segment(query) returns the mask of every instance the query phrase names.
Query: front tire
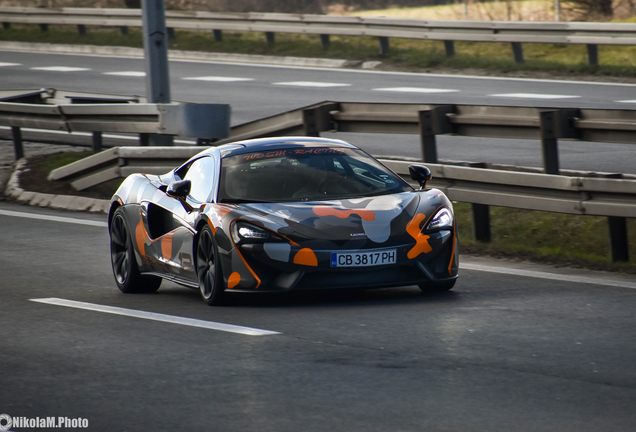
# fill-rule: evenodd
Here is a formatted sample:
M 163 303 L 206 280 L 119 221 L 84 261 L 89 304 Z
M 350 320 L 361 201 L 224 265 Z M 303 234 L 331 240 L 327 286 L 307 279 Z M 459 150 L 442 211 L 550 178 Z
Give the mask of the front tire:
M 199 235 L 196 250 L 196 269 L 201 295 L 204 301 L 209 305 L 218 305 L 222 304 L 225 296 L 225 289 L 221 269 L 218 250 L 214 236 L 211 230 L 208 226 L 204 226 Z
M 110 225 L 110 239 L 111 261 L 113 272 L 117 286 L 124 293 L 152 293 L 157 291 L 163 279 L 155 276 L 145 276 L 141 275 L 136 261 L 130 232 L 123 209 L 121 207 L 116 210 Z

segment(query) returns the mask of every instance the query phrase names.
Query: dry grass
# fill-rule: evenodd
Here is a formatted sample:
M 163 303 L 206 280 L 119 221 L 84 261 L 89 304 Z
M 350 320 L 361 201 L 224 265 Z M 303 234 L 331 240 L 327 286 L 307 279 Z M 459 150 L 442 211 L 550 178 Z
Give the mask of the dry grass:
M 476 0 L 466 6 L 461 2 L 452 5 L 411 8 L 392 8 L 380 10 L 347 12 L 350 15 L 370 17 L 382 17 L 431 20 L 475 20 L 498 21 L 555 21 L 554 0 L 527 0 L 480 2 Z M 615 19 L 625 20 L 636 14 L 636 2 L 632 0 L 614 0 Z M 578 18 L 576 13 L 570 7 L 565 0 L 561 0 L 561 20 L 566 21 L 572 21 Z

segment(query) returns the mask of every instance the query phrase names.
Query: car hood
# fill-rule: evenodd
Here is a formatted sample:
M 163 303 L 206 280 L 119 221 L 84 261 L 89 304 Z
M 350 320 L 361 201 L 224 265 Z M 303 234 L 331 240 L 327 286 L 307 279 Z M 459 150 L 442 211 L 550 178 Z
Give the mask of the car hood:
M 375 243 L 382 244 L 405 232 L 405 228 L 419 210 L 420 194 L 412 191 L 403 193 L 361 198 L 306 202 L 284 203 L 265 203 L 243 204 L 239 207 L 250 212 L 256 221 L 294 241 L 309 239 L 337 241 L 368 240 Z

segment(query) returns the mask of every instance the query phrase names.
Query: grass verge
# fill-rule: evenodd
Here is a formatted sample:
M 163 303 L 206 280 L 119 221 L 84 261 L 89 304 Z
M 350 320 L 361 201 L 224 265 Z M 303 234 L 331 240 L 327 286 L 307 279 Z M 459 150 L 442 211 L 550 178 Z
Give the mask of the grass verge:
M 264 33 L 250 32 L 223 32 L 223 42 L 216 42 L 211 32 L 178 30 L 168 44 L 170 49 L 191 51 L 327 58 L 339 58 L 365 61 L 382 60 L 384 69 L 419 71 L 434 68 L 483 70 L 488 73 L 541 72 L 567 76 L 584 74 L 590 76 L 636 78 L 636 47 L 622 46 L 599 46 L 600 66 L 587 65 L 587 51 L 585 45 L 523 43 L 525 63 L 519 65 L 513 61 L 511 45 L 506 43 L 455 42 L 456 55 L 450 58 L 446 57 L 443 42 L 390 38 L 390 52 L 385 56 L 380 55 L 378 39 L 374 37 L 360 37 L 332 36 L 329 48 L 324 50 L 318 35 L 276 33 L 276 43 L 267 44 Z M 50 25 L 48 32 L 42 32 L 37 25 L 14 25 L 9 29 L 0 29 L 0 40 L 9 41 L 56 43 L 105 46 L 144 47 L 141 29 L 130 29 L 129 34 L 123 36 L 117 28 L 99 27 L 89 27 L 86 35 L 79 35 L 74 26 Z
M 460 244 L 460 253 L 474 255 L 483 255 L 501 258 L 524 260 L 554 265 L 610 271 L 618 271 L 636 274 L 636 220 L 628 219 L 628 227 L 631 261 L 626 263 L 611 263 L 609 244 L 609 231 L 606 217 L 571 215 L 497 207 L 490 207 L 492 240 L 489 244 L 473 241 L 472 228 L 472 211 L 469 203 L 455 203 L 454 207 L 458 225 Z M 69 182 L 50 182 L 45 180 L 51 170 L 75 161 L 92 154 L 92 152 L 71 152 L 29 159 L 28 170 L 19 177 L 23 189 L 37 192 L 86 196 L 94 198 L 109 199 L 123 180 L 119 179 L 79 192 L 73 190 Z

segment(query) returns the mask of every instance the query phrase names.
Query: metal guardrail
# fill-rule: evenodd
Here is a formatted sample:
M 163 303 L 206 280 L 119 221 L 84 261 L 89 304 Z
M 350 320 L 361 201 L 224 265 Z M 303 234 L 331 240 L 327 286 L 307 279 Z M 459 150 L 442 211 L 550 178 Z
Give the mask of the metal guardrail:
M 588 48 L 588 59 L 590 64 L 598 64 L 598 45 L 636 45 L 636 24 L 626 23 L 533 22 L 462 21 L 424 20 L 322 15 L 262 13 L 223 13 L 176 11 L 166 11 L 166 23 L 169 29 L 213 30 L 217 40 L 222 40 L 222 30 L 266 32 L 268 42 L 273 43 L 275 32 L 313 34 L 320 35 L 323 46 L 328 47 L 330 35 L 371 36 L 380 38 L 380 51 L 385 54 L 389 48 L 388 38 L 402 38 L 444 41 L 447 55 L 452 56 L 455 52 L 453 41 L 491 42 L 511 42 L 515 61 L 523 62 L 522 43 L 586 44 Z M 55 9 L 10 7 L 0 7 L 0 20 L 6 28 L 12 23 L 23 23 L 40 24 L 43 30 L 50 24 L 60 24 L 77 25 L 80 33 L 85 33 L 87 25 L 96 26 L 141 27 L 141 11 L 136 9 L 59 8 Z
M 101 151 L 101 132 L 108 132 L 144 134 L 161 134 L 195 138 L 210 139 L 224 138 L 229 135 L 230 113 L 230 106 L 225 104 L 195 104 L 185 103 L 151 104 L 142 102 L 144 98 L 117 97 L 87 93 L 75 93 L 59 91 L 54 89 L 40 89 L 36 90 L 22 90 L 0 91 L 0 126 L 11 126 L 13 133 L 16 158 L 23 157 L 20 128 L 33 128 L 74 132 L 92 132 L 94 136 L 93 148 Z

